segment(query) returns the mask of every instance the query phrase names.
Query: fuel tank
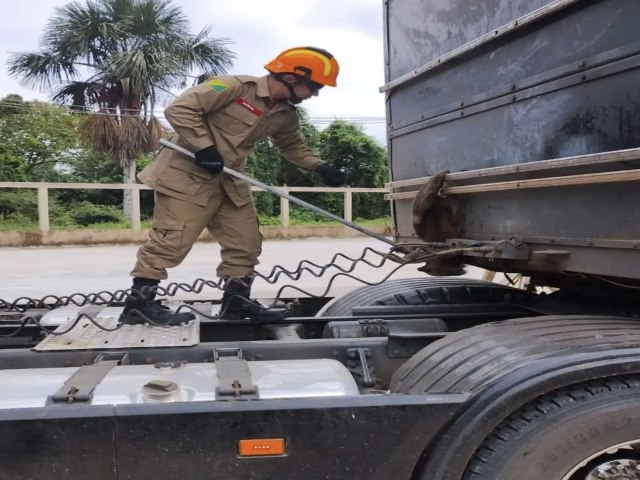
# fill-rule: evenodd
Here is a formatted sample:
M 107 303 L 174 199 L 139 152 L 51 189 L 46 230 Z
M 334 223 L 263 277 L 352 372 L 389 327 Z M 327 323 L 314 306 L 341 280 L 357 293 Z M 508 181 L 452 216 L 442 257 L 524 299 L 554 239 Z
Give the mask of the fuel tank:
M 102 379 L 97 379 L 89 404 L 94 405 L 120 405 L 154 403 L 213 401 L 221 399 L 219 391 L 221 383 L 216 362 L 195 364 L 117 365 L 110 369 Z M 255 390 L 255 399 L 285 399 L 354 396 L 360 394 L 355 381 L 345 366 L 337 361 L 329 359 L 312 360 L 244 361 Z M 0 409 L 45 407 L 54 395 L 64 389 L 65 381 L 71 389 L 75 383 L 69 379 L 83 367 L 39 368 L 8 370 L 0 370 L 0 384 L 2 388 L 0 399 Z

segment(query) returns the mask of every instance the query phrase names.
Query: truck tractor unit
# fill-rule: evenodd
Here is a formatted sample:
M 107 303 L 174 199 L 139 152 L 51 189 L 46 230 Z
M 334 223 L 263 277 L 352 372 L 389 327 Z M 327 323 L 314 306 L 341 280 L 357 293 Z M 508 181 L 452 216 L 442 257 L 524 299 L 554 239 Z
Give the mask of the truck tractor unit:
M 0 300 L 0 478 L 15 480 L 63 479 L 148 480 L 187 478 L 195 480 L 301 479 L 315 480 L 640 480 L 640 7 L 637 0 L 384 0 L 380 6 L 383 17 L 385 84 L 379 88 L 385 98 L 393 236 L 379 236 L 380 249 L 365 248 L 357 259 L 336 252 L 324 266 L 305 261 L 256 274 L 256 282 L 287 283 L 261 303 L 289 308 L 288 318 L 220 320 L 218 280 L 162 284 L 155 293 L 164 308 L 193 312 L 197 319 L 179 326 L 128 325 L 118 321 L 129 291 L 72 293 L 67 296 Z M 359 279 L 362 285 L 339 297 L 306 293 L 298 281 L 312 275 L 323 278 L 328 288 L 341 275 Z M 378 266 L 419 266 L 415 278 L 353 274 L 358 265 Z

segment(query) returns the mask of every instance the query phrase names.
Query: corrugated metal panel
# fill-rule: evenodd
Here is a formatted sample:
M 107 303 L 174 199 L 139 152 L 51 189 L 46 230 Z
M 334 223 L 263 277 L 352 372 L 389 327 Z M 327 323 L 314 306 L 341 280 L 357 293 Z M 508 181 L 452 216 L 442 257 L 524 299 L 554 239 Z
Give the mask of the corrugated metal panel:
M 637 34 L 640 3 L 626 0 L 581 0 L 518 30 L 472 50 L 458 58 L 397 86 L 388 93 L 389 143 L 393 181 L 424 177 L 444 169 L 454 172 L 640 147 L 640 45 Z M 634 182 L 569 187 L 560 186 L 534 190 L 478 193 L 460 196 L 465 208 L 464 238 L 500 240 L 512 236 L 535 238 L 534 249 L 564 242 L 581 248 L 572 251 L 564 270 L 640 279 L 640 252 L 633 242 L 640 239 L 640 186 Z M 531 1 L 480 0 L 475 2 L 432 0 L 389 0 L 387 10 L 388 82 L 498 27 L 549 4 L 551 0 Z M 409 238 L 414 234 L 409 211 L 411 201 L 396 201 L 396 224 L 400 237 Z M 578 167 L 559 173 L 572 175 L 640 168 L 640 161 L 624 161 L 597 167 Z M 557 172 L 514 175 L 494 181 L 557 176 Z M 534 269 L 519 263 L 518 270 Z M 615 248 L 607 240 L 620 241 Z M 620 269 L 619 262 L 631 264 Z

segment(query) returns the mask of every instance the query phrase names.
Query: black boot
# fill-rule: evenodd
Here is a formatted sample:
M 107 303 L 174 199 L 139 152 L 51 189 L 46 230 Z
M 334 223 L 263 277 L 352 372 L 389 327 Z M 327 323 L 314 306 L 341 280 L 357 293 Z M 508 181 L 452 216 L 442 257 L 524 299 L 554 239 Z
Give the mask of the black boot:
M 278 307 L 265 307 L 258 302 L 250 299 L 252 277 L 246 277 L 242 278 L 227 278 L 224 289 L 220 312 L 220 318 L 227 320 L 238 320 L 247 318 L 259 320 L 279 320 L 285 318 L 289 313 L 286 308 Z
M 132 325 L 148 323 L 150 319 L 154 324 L 166 326 L 173 326 L 187 323 L 196 318 L 191 312 L 181 313 L 175 313 L 170 311 L 167 307 L 163 307 L 159 301 L 155 301 L 156 291 L 159 281 L 142 278 L 134 278 L 131 293 L 127 298 L 125 302 L 125 307 L 120 317 L 119 322 Z

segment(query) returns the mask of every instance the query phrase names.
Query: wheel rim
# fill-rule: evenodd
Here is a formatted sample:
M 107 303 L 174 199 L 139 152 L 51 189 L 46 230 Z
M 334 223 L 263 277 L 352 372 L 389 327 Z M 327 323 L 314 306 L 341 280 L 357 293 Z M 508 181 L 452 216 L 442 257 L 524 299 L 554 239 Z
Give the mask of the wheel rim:
M 590 456 L 577 465 L 560 480 L 640 480 L 640 439 L 632 441 L 623 443 L 602 450 Z

